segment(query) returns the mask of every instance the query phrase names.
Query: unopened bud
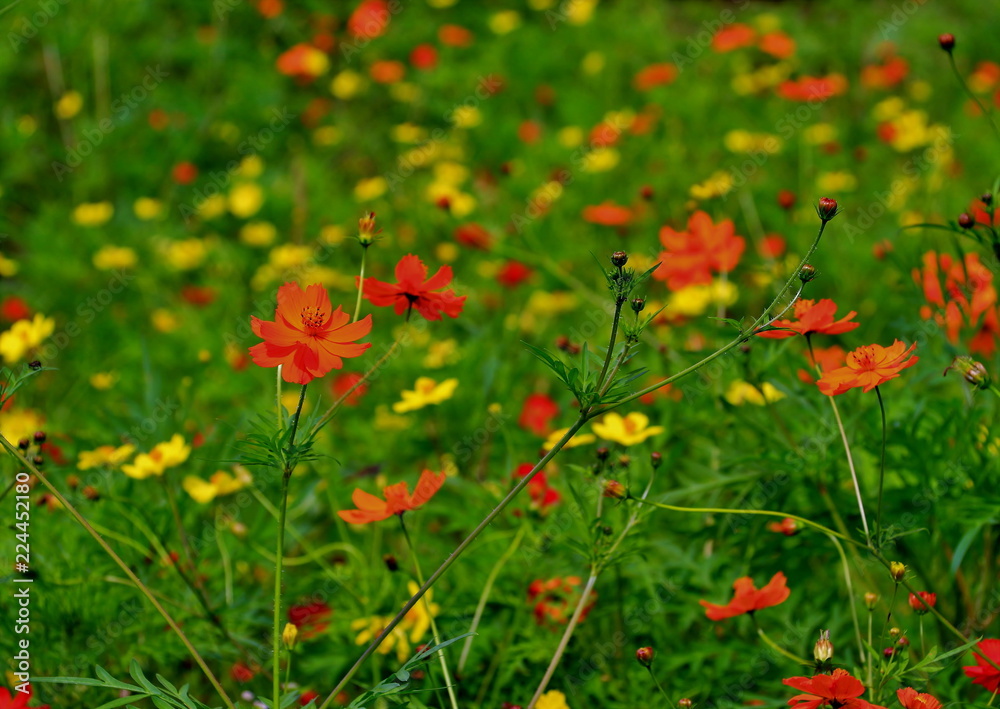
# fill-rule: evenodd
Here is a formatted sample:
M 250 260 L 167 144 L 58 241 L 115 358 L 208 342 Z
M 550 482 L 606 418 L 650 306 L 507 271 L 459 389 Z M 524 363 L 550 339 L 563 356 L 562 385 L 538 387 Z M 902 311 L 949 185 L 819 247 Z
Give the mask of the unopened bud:
M 640 195 L 643 200 L 648 201 L 652 200 L 654 196 L 654 192 L 653 188 L 649 185 L 644 185 L 640 191 Z
M 40 370 L 42 367 L 42 363 L 37 360 L 32 360 L 28 365 L 31 370 L 36 371 Z
M 375 217 L 375 212 L 366 212 L 359 220 L 359 232 L 357 238 L 360 244 L 365 247 L 370 246 L 376 239 L 381 230 L 376 228 Z
M 693 703 L 691 699 L 687 698 L 681 698 L 677 703 L 679 709 L 691 709 Z
M 36 468 L 40 468 L 44 466 L 44 461 L 43 457 L 39 455 L 35 455 L 32 459 L 32 462 Z
M 608 448 L 604 447 L 598 447 L 595 452 L 598 461 L 603 462 L 607 460 L 609 456 L 610 452 Z
M 955 45 L 956 40 L 953 34 L 948 33 L 939 35 L 938 39 L 940 47 L 945 51 L 951 53 Z
M 894 639 L 899 637 L 902 632 L 900 628 L 894 626 L 890 628 L 888 632 L 890 636 Z
M 617 251 L 612 254 L 611 259 L 612 264 L 618 268 L 622 268 L 627 262 L 629 257 L 626 252 L 622 251 Z
M 824 223 L 833 219 L 838 214 L 839 208 L 837 201 L 828 197 L 824 197 L 819 200 L 817 206 L 817 214 Z
M 383 561 L 390 572 L 394 572 L 398 570 L 398 562 L 395 556 L 391 554 L 387 554 L 383 556 Z
M 23 451 L 26 451 L 30 446 L 30 440 L 26 437 L 20 439 L 18 443 L 18 448 Z
M 890 563 L 890 573 L 894 581 L 899 582 L 904 578 L 906 571 L 906 566 L 900 562 L 894 561 Z
M 972 229 L 975 225 L 975 220 L 973 216 L 967 213 L 963 213 L 958 216 L 957 221 L 959 226 L 963 229 Z
M 653 469 L 658 469 L 662 464 L 663 457 L 661 453 L 657 451 L 653 451 L 650 456 Z
M 617 461 L 617 465 L 622 468 L 628 468 L 631 464 L 631 460 L 630 456 L 626 454 L 621 454 Z
M 42 431 L 36 431 L 33 436 L 34 442 L 37 444 L 41 444 L 45 442 L 47 438 L 46 432 Z
M 100 493 L 95 487 L 91 486 L 86 486 L 82 491 L 84 496 L 88 499 L 92 501 L 97 501 L 100 497 Z
M 648 646 L 640 648 L 636 651 L 636 658 L 639 663 L 645 667 L 649 668 L 651 665 L 655 657 L 655 652 L 653 648 Z
M 874 593 L 870 592 L 866 592 L 864 596 L 865 605 L 869 611 L 873 611 L 875 607 L 878 600 L 878 596 Z
M 993 196 L 992 192 L 985 192 L 980 198 L 983 204 L 988 207 L 992 204 L 993 200 Z
M 290 650 L 294 647 L 297 638 L 298 632 L 297 626 L 291 623 L 287 623 L 284 628 L 282 634 L 282 641 L 286 648 Z
M 613 480 L 609 480 L 604 483 L 603 492 L 603 496 L 606 497 L 618 499 L 624 499 L 627 494 L 625 486 L 620 482 Z
M 645 306 L 645 299 L 637 297 L 632 300 L 631 303 L 632 310 L 637 314 L 643 310 Z
M 817 274 L 815 267 L 810 264 L 804 264 L 799 272 L 799 279 L 804 284 L 809 282 L 815 279 Z
M 829 638 L 829 630 L 820 631 L 820 636 L 814 646 L 814 658 L 819 663 L 826 663 L 831 659 L 834 653 L 834 647 Z
M 789 210 L 794 207 L 796 200 L 795 194 L 789 190 L 782 190 L 778 192 L 777 200 L 778 204 L 782 209 Z
M 991 386 L 991 378 L 984 365 L 967 356 L 958 356 L 953 361 L 951 365 L 944 371 L 945 375 L 950 370 L 954 370 L 961 374 L 965 380 L 978 389 L 985 390 Z

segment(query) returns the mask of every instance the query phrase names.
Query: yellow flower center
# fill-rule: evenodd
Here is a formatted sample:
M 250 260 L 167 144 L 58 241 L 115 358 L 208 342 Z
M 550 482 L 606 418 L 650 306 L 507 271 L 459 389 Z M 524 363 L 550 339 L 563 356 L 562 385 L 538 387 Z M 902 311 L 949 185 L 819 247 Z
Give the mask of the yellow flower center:
M 313 306 L 306 306 L 301 310 L 300 317 L 303 325 L 308 328 L 318 328 L 322 327 L 326 319 L 326 315 L 320 308 Z

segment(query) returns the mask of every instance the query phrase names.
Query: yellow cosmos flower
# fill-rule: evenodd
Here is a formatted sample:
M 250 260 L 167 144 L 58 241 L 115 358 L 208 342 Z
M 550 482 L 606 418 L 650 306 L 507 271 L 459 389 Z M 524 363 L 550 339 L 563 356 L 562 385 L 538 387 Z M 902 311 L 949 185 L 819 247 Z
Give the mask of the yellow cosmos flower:
M 164 206 L 161 201 L 153 198 L 145 197 L 141 197 L 136 199 L 133 205 L 133 210 L 135 214 L 139 219 L 148 221 L 162 217 L 164 212 Z
M 693 185 L 690 189 L 690 196 L 698 200 L 705 200 L 722 196 L 728 193 L 733 187 L 731 175 L 727 172 L 722 171 L 718 171 L 711 176 L 705 181 L 699 184 Z
M 197 503 L 206 504 L 218 497 L 231 494 L 249 485 L 253 482 L 252 476 L 248 470 L 241 466 L 234 466 L 234 475 L 224 471 L 218 471 L 212 475 L 208 481 L 195 476 L 186 476 L 181 484 L 183 488 Z
M 356 184 L 354 191 L 354 195 L 357 200 L 362 201 L 374 200 L 383 195 L 388 189 L 388 184 L 385 178 L 380 176 L 372 178 L 363 179 Z
M 250 246 L 259 247 L 268 246 L 274 242 L 277 237 L 277 229 L 273 224 L 263 221 L 248 222 L 240 229 L 239 236 L 241 242 Z
M 95 267 L 100 270 L 108 270 L 129 269 L 134 267 L 138 263 L 138 258 L 134 250 L 128 247 L 123 247 L 108 245 L 99 249 L 93 256 L 92 261 Z
M 596 148 L 585 155 L 581 166 L 581 170 L 588 173 L 596 173 L 608 171 L 616 167 L 620 160 L 620 154 L 615 148 Z
M 83 106 L 83 97 L 78 91 L 69 91 L 62 95 L 55 105 L 55 112 L 58 118 L 66 120 L 72 118 L 79 113 Z
M 180 271 L 196 269 L 204 262 L 208 250 L 204 240 L 197 238 L 192 238 L 165 242 L 161 247 L 164 258 L 171 267 Z
M 439 615 L 440 605 L 432 602 L 433 590 L 429 590 L 420 602 L 415 605 L 406 615 L 399 625 L 409 631 L 409 639 L 411 643 L 418 643 L 425 636 L 431 625 L 431 618 Z M 412 597 L 418 591 L 419 587 L 414 581 L 408 581 L 408 591 Z
M 758 153 L 773 154 L 780 151 L 782 144 L 780 138 L 776 135 L 764 133 L 754 133 L 740 129 L 729 131 L 723 138 L 724 146 L 731 152 L 738 153 Z
M 577 147 L 582 144 L 585 138 L 585 132 L 580 126 L 566 126 L 558 131 L 557 136 L 557 141 L 562 147 L 571 149 Z
M 734 304 L 738 298 L 738 287 L 730 281 L 716 278 L 711 284 L 688 286 L 670 294 L 664 312 L 669 317 L 695 317 L 702 314 L 711 307 L 720 305 L 727 306 Z
M 587 445 L 596 442 L 596 437 L 592 434 L 582 434 L 578 432 L 564 446 L 564 448 L 571 448 L 583 445 Z M 568 427 L 551 432 L 542 447 L 546 450 L 551 450 L 568 431 Z
M 576 0 L 568 4 L 567 13 L 566 17 L 569 24 L 576 25 L 581 25 L 585 24 L 591 20 L 593 15 L 594 10 L 598 4 L 598 0 Z
M 98 390 L 108 390 L 118 381 L 119 375 L 114 372 L 95 372 L 89 379 L 91 386 Z
M 584 73 L 591 76 L 600 73 L 604 68 L 606 61 L 605 57 L 601 52 L 595 51 L 591 51 L 586 54 L 581 62 L 581 68 Z
M 601 421 L 593 424 L 593 432 L 602 439 L 628 446 L 640 443 L 653 436 L 666 431 L 663 426 L 649 426 L 649 417 L 641 412 L 632 412 L 623 417 L 616 412 L 610 412 L 603 417 Z
M 349 100 L 360 92 L 365 88 L 366 82 L 363 76 L 357 72 L 348 69 L 341 72 L 336 75 L 331 82 L 330 89 L 335 97 L 342 100 Z
M 244 183 L 235 185 L 230 191 L 228 197 L 228 206 L 231 213 L 238 218 L 248 218 L 259 211 L 264 201 L 264 194 L 262 188 L 254 183 Z
M 494 14 L 489 18 L 488 23 L 490 28 L 495 34 L 500 35 L 508 34 L 518 28 L 521 23 L 521 18 L 518 12 L 513 10 L 506 10 Z
M 451 118 L 454 125 L 458 128 L 466 129 L 476 127 L 482 123 L 482 115 L 478 108 L 474 106 L 460 106 L 451 114 Z
M 77 468 L 81 471 L 103 466 L 116 467 L 131 457 L 135 451 L 135 447 L 129 443 L 118 447 L 109 445 L 101 446 L 92 451 L 81 451 L 78 458 Z
M 378 636 L 392 619 L 388 617 L 378 616 L 356 619 L 351 622 L 351 629 L 358 633 L 354 642 L 359 646 L 368 645 L 374 638 Z M 386 655 L 395 648 L 397 658 L 400 663 L 405 662 L 411 654 L 411 646 L 401 622 L 384 640 L 377 649 L 378 654 Z
M 737 406 L 748 404 L 760 406 L 778 401 L 785 398 L 785 394 L 775 388 L 772 384 L 765 382 L 759 388 L 745 381 L 738 380 L 731 383 L 724 395 L 725 400 L 732 405 Z
M 241 177 L 249 179 L 254 179 L 258 177 L 263 173 L 264 165 L 262 158 L 258 155 L 249 155 L 242 160 L 234 173 Z
M 29 409 L 9 410 L 0 412 L 0 432 L 8 441 L 15 443 L 21 439 L 31 437 L 36 431 L 44 429 L 45 418 L 38 413 Z
M 81 226 L 100 226 L 110 220 L 114 213 L 114 207 L 109 201 L 94 203 L 84 203 L 77 206 L 72 213 L 72 220 L 77 224 Z
M 151 322 L 156 330 L 163 333 L 170 333 L 175 331 L 180 327 L 181 323 L 180 318 L 169 310 L 164 308 L 158 308 L 153 311 L 150 316 Z
M 404 413 L 420 409 L 426 406 L 443 402 L 451 398 L 458 385 L 458 379 L 454 378 L 447 379 L 439 384 L 434 380 L 428 377 L 419 377 L 416 382 L 414 390 L 405 390 L 401 392 L 402 400 L 393 404 L 392 408 L 395 413 Z
M 564 693 L 556 690 L 551 690 L 541 696 L 535 706 L 536 709 L 570 709 L 567 703 Z
M 14 260 L 6 258 L 0 253 L 0 276 L 5 277 L 12 277 L 18 272 L 19 268 L 18 264 Z
M 0 353 L 3 357 L 6 364 L 12 364 L 24 359 L 28 352 L 37 347 L 54 332 L 55 321 L 38 313 L 30 320 L 26 319 L 15 322 L 10 330 L 0 334 Z
M 131 465 L 122 465 L 123 472 L 130 477 L 137 479 L 143 479 L 153 475 L 162 476 L 166 469 L 178 466 L 186 461 L 190 455 L 191 449 L 180 434 L 176 434 L 168 441 L 157 444 L 150 453 L 142 453 L 137 456 Z
M 217 218 L 223 215 L 227 208 L 227 201 L 225 196 L 220 194 L 215 194 L 207 197 L 196 206 L 198 213 L 203 219 L 209 220 Z

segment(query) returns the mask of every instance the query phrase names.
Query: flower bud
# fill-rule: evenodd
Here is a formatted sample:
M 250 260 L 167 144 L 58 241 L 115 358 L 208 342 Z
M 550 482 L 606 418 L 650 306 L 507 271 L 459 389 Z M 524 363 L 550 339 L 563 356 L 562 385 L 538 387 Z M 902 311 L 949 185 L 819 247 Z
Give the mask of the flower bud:
M 598 447 L 595 452 L 598 461 L 603 462 L 607 460 L 609 456 L 610 452 L 608 448 L 604 447 Z
M 613 480 L 609 480 L 604 483 L 603 490 L 603 496 L 606 497 L 618 499 L 625 499 L 627 492 L 625 486 L 620 482 Z
M 100 497 L 100 493 L 95 487 L 91 486 L 86 486 L 82 491 L 84 496 L 88 499 L 92 501 L 97 501 Z
M 651 464 L 654 470 L 659 468 L 662 464 L 663 457 L 661 453 L 657 451 L 653 451 L 650 456 L 651 460 Z
M 897 640 L 897 645 L 904 648 L 910 646 L 910 641 L 908 637 L 903 635 Z
M 878 598 L 877 594 L 870 592 L 866 592 L 864 596 L 865 605 L 869 611 L 874 611 Z
M 628 468 L 631 464 L 631 460 L 630 456 L 626 454 L 623 454 L 618 457 L 617 465 L 622 468 Z
M 626 252 L 622 251 L 617 251 L 612 254 L 611 259 L 612 264 L 620 269 L 626 264 L 628 260 L 628 256 Z
M 632 300 L 631 303 L 632 310 L 637 314 L 643 310 L 645 306 L 645 299 L 638 297 Z
M 955 38 L 953 34 L 948 33 L 939 35 L 938 39 L 940 47 L 946 52 L 951 53 L 955 45 Z
M 230 530 L 233 534 L 239 538 L 244 538 L 249 531 L 247 525 L 243 523 L 238 521 L 234 521 L 230 526 Z
M 804 264 L 799 272 L 799 279 L 804 284 L 814 280 L 817 274 L 815 267 L 810 264 Z
M 988 207 L 992 204 L 993 196 L 992 192 L 985 192 L 980 198 L 983 204 Z
M 646 668 L 650 667 L 655 657 L 655 652 L 653 648 L 648 646 L 639 648 L 636 652 L 636 658 L 638 662 Z
M 828 197 L 824 197 L 819 200 L 817 206 L 817 214 L 824 223 L 831 220 L 837 215 L 839 208 L 837 201 Z
M 975 225 L 975 220 L 969 213 L 963 213 L 959 215 L 957 221 L 959 226 L 963 229 L 972 229 Z
M 653 188 L 649 185 L 644 185 L 640 191 L 640 195 L 643 200 L 647 201 L 651 201 L 654 196 L 654 192 Z
M 820 632 L 819 638 L 814 646 L 814 658 L 819 663 L 826 663 L 831 659 L 834 653 L 834 647 L 829 638 L 829 630 L 825 630 Z
M 32 360 L 28 365 L 31 370 L 36 371 L 40 370 L 42 367 L 42 363 L 37 360 Z
M 890 563 L 890 573 L 894 581 L 899 582 L 904 578 L 906 571 L 906 566 L 900 562 L 894 561 Z
M 789 190 L 781 190 L 778 194 L 777 199 L 778 205 L 783 209 L 787 211 L 792 209 L 796 202 L 796 197 L 794 193 Z
M 298 633 L 297 626 L 291 623 L 287 623 L 284 628 L 282 634 L 282 641 L 286 648 L 290 650 L 294 647 Z
M 385 554 L 383 557 L 383 561 L 387 569 L 391 572 L 397 571 L 399 567 L 398 562 L 395 556 L 391 554 Z
M 687 698 L 681 698 L 677 703 L 679 709 L 691 709 L 693 703 L 691 699 Z
M 991 378 L 984 365 L 967 356 L 958 356 L 953 361 L 951 365 L 945 370 L 945 374 L 952 369 L 960 373 L 967 382 L 979 389 L 983 390 L 988 389 L 991 385 Z
M 33 436 L 34 442 L 37 444 L 41 444 L 45 442 L 47 438 L 46 432 L 42 431 L 36 431 Z
M 888 633 L 890 637 L 894 639 L 899 637 L 902 633 L 900 628 L 894 626 L 889 629 Z
M 910 607 L 920 615 L 927 613 L 930 609 L 936 605 L 936 594 L 931 592 L 922 591 L 917 594 L 911 593 L 908 598 Z
M 375 217 L 375 212 L 366 212 L 359 220 L 358 225 L 359 231 L 357 239 L 362 246 L 367 247 L 373 244 L 381 230 L 376 228 Z
M 35 455 L 32 459 L 32 462 L 36 468 L 40 468 L 44 466 L 44 461 L 43 457 L 39 455 Z
M 896 652 L 897 648 L 891 646 L 887 647 L 883 650 L 883 654 L 886 660 L 891 659 Z
M 80 479 L 76 474 L 67 475 L 66 480 L 67 484 L 70 488 L 75 490 L 80 484 Z
M 18 443 L 18 448 L 23 451 L 26 451 L 30 446 L 30 440 L 27 438 L 21 438 Z

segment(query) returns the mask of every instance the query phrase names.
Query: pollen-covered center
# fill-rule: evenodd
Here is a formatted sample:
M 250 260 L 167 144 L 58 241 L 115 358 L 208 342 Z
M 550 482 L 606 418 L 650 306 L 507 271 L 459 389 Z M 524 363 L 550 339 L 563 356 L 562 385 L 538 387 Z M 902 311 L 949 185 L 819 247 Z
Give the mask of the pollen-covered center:
M 326 321 L 327 315 L 321 308 L 314 306 L 307 306 L 302 308 L 300 315 L 302 324 L 307 328 L 321 328 Z

